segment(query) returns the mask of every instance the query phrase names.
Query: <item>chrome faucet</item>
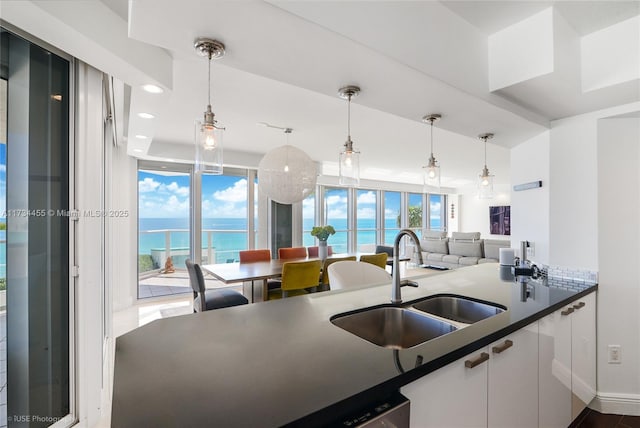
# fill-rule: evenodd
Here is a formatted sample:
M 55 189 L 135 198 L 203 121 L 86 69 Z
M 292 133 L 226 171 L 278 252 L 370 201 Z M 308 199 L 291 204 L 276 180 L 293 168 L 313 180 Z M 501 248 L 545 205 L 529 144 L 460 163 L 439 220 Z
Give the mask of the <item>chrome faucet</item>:
M 516 257 L 514 262 L 514 266 L 512 266 L 511 270 L 515 278 L 516 282 L 526 283 L 529 278 L 537 279 L 539 277 L 540 271 L 538 267 L 527 258 L 527 250 L 530 246 L 529 241 L 521 241 L 520 246 L 520 258 Z
M 399 262 L 399 245 L 403 236 L 408 235 L 413 241 L 415 246 L 414 250 L 418 255 L 419 264 L 423 264 L 420 243 L 419 239 L 413 231 L 409 229 L 402 229 L 395 238 L 393 250 L 393 262 L 392 285 L 392 292 L 391 303 L 398 304 L 402 302 L 401 293 L 401 284 Z

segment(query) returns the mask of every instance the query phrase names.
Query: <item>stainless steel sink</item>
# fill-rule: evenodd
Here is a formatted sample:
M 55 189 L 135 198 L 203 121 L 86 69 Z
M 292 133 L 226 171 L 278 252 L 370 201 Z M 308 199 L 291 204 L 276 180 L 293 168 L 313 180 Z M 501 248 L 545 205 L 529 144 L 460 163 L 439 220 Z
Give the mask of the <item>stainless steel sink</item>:
M 484 303 L 459 296 L 433 296 L 412 305 L 414 309 L 454 321 L 467 324 L 471 324 L 496 315 L 505 311 L 505 308 L 495 304 Z
M 337 315 L 330 319 L 333 324 L 345 330 L 378 346 L 394 349 L 406 349 L 451 332 L 455 331 L 456 327 L 449 323 L 402 308 L 391 306 L 384 306 L 365 309 L 357 312 Z

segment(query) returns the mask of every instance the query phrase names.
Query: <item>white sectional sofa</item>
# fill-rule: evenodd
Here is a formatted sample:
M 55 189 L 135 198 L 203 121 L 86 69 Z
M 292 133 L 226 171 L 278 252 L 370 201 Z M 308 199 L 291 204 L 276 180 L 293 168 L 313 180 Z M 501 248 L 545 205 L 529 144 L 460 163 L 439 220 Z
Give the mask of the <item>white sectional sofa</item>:
M 421 242 L 421 249 L 424 263 L 428 265 L 440 266 L 450 268 L 455 268 L 489 262 L 497 262 L 499 258 L 499 248 L 510 248 L 510 240 L 497 240 L 481 239 L 480 232 L 463 233 L 461 232 L 452 232 L 451 238 L 447 237 L 446 232 L 432 231 L 426 231 L 423 235 Z

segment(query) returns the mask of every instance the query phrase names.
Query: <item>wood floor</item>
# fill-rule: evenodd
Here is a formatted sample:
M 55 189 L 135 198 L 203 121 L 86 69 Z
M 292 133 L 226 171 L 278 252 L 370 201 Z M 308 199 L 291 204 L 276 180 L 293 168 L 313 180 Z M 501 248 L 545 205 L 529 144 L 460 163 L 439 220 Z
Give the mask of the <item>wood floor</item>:
M 611 414 L 603 414 L 591 409 L 586 408 L 571 425 L 570 428 L 640 428 L 640 416 L 627 416 Z

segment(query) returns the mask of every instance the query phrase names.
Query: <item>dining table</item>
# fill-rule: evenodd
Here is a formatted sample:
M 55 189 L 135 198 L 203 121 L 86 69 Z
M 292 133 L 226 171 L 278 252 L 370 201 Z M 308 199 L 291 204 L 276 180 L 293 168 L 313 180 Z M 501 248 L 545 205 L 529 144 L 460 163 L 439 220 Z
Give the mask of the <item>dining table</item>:
M 262 261 L 241 263 L 237 262 L 230 263 L 202 264 L 202 269 L 210 274 L 218 280 L 226 284 L 242 282 L 251 282 L 251 302 L 255 303 L 254 285 L 256 281 L 262 281 L 262 297 L 266 296 L 268 291 L 268 280 L 281 277 L 284 263 L 289 262 L 298 262 L 314 260 L 319 260 L 319 257 L 306 257 L 304 258 L 278 259 L 273 259 L 269 261 Z M 342 258 L 351 254 L 334 254 L 331 258 Z M 399 261 L 408 261 L 408 257 L 401 256 Z M 392 261 L 394 257 L 389 257 L 387 261 Z M 359 252 L 356 257 L 360 256 Z
M 255 281 L 262 281 L 263 285 L 263 297 L 267 295 L 267 283 L 268 279 L 279 278 L 282 274 L 282 269 L 285 262 L 298 262 L 312 260 L 318 260 L 318 258 L 310 258 L 279 259 L 273 259 L 269 261 L 262 261 L 242 263 L 237 262 L 229 263 L 208 264 L 202 265 L 202 269 L 210 274 L 218 280 L 226 284 L 241 282 L 251 282 L 251 302 L 255 302 L 254 289 L 254 285 Z

